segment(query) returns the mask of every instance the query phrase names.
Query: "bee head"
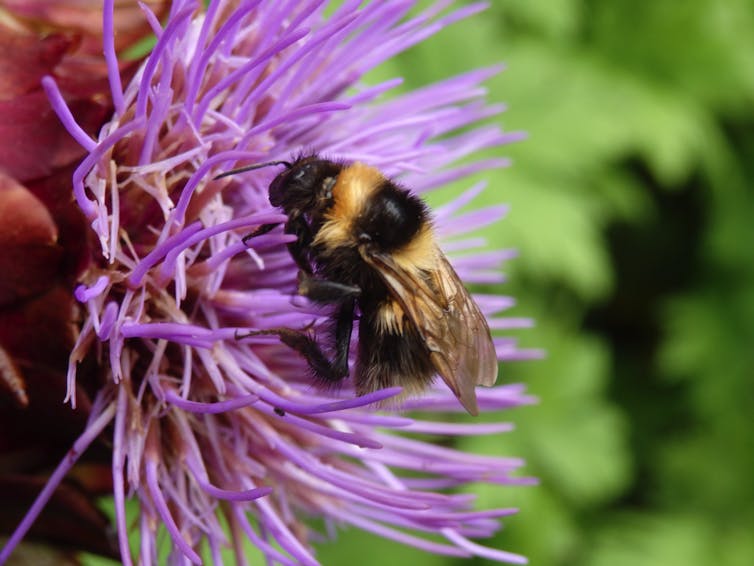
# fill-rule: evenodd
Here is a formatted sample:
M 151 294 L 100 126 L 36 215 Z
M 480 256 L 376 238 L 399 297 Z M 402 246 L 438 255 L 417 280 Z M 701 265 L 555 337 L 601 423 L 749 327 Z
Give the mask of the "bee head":
M 216 176 L 215 180 L 244 172 L 271 166 L 285 165 L 285 169 L 275 177 L 269 187 L 269 199 L 271 204 L 282 208 L 289 215 L 293 213 L 302 214 L 321 212 L 328 208 L 332 202 L 332 189 L 336 182 L 338 175 L 343 168 L 342 164 L 320 158 L 316 153 L 311 155 L 298 157 L 293 162 L 283 161 L 273 161 L 256 164 L 227 171 Z
M 331 199 L 331 190 L 335 180 L 342 166 L 331 161 L 322 159 L 315 155 L 298 158 L 283 171 L 275 177 L 269 188 L 269 200 L 272 205 L 282 207 L 287 214 L 296 211 L 306 213 L 313 212 L 326 207 Z

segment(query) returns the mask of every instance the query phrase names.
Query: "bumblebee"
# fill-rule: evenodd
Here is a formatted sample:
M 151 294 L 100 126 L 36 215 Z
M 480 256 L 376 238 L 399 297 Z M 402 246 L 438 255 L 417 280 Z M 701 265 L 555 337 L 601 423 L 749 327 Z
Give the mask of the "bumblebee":
M 497 378 L 497 358 L 487 322 L 435 241 L 429 211 L 424 202 L 375 168 L 361 163 L 341 164 L 313 154 L 300 156 L 291 162 L 276 161 L 228 171 L 217 178 L 267 166 L 284 166 L 269 187 L 269 203 L 282 209 L 288 218 L 284 230 L 297 238 L 288 248 L 299 269 L 299 293 L 315 302 L 334 306 L 329 346 L 325 350 L 315 337 L 305 332 L 284 328 L 258 331 L 251 334 L 274 334 L 305 358 L 316 380 L 323 385 L 335 385 L 349 375 L 348 357 L 354 320 L 359 319 L 358 353 L 353 381 L 357 394 L 362 395 L 385 387 L 402 386 L 406 395 L 417 394 L 430 385 L 437 373 L 471 415 L 478 415 L 475 385 L 493 386 Z M 271 230 L 275 225 L 266 225 L 247 237 Z

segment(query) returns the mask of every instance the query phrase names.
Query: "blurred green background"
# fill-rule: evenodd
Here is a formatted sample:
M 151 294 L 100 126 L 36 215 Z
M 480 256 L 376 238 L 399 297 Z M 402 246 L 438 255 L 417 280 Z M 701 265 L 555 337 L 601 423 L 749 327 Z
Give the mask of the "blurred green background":
M 491 101 L 509 104 L 501 120 L 506 130 L 527 130 L 528 140 L 502 149 L 514 162 L 513 168 L 486 174 L 491 186 L 482 200 L 511 203 L 511 214 L 488 234 L 497 247 L 518 247 L 521 256 L 505 267 L 510 279 L 499 291 L 519 299 L 512 315 L 536 317 L 537 327 L 518 333 L 523 345 L 547 349 L 547 359 L 503 366 L 502 380 L 525 383 L 541 403 L 508 413 L 518 428 L 507 436 L 466 440 L 468 450 L 526 457 L 527 473 L 540 477 L 539 487 L 502 489 L 478 488 L 481 507 L 517 505 L 521 510 L 490 545 L 527 555 L 533 565 L 639 566 L 754 565 L 754 249 L 754 191 L 749 180 L 754 170 L 754 0 L 494 0 L 487 12 L 453 26 L 380 69 L 380 76 L 403 76 L 411 89 L 471 68 L 504 61 L 508 69 L 489 83 Z M 351 530 L 318 549 L 323 565 L 350 565 L 358 555 L 360 566 L 474 564 L 431 556 Z

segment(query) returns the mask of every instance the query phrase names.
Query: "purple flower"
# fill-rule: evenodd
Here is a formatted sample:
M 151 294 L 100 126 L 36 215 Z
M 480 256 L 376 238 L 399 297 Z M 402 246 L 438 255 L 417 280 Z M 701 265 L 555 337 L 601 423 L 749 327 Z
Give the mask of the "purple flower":
M 94 141 L 74 122 L 51 79 L 43 82 L 60 118 L 88 153 L 73 176 L 75 198 L 101 245 L 75 294 L 87 313 L 69 361 L 68 400 L 74 405 L 78 365 L 83 361 L 99 363 L 108 376 L 95 401 L 88 426 L 0 556 L 6 557 L 79 454 L 100 434 L 111 434 L 116 524 L 123 563 L 131 564 L 125 500 L 138 500 L 139 560 L 150 564 L 157 559 L 157 532 L 164 527 L 172 544 L 172 561 L 200 563 L 200 545 L 218 562 L 221 547 L 231 545 L 243 565 L 242 538 L 247 537 L 274 564 L 317 564 L 310 542 L 324 535 L 310 531 L 306 518 L 321 518 L 328 529 L 347 524 L 436 553 L 524 563 L 524 557 L 478 545 L 469 539 L 490 537 L 513 509 L 473 510 L 473 497 L 452 491 L 468 483 L 521 484 L 532 480 L 514 475 L 523 463 L 518 459 L 474 455 L 420 441 L 414 433 L 447 436 L 490 434 L 510 430 L 508 423 L 448 423 L 442 413 L 463 411 L 454 395 L 441 383 L 424 396 L 404 401 L 400 407 L 436 416 L 437 420 L 414 419 L 396 414 L 396 387 L 357 398 L 347 384 L 338 391 L 320 392 L 311 382 L 303 359 L 271 336 L 237 339 L 247 329 L 317 327 L 327 320 L 327 311 L 296 296 L 296 268 L 285 246 L 291 237 L 274 231 L 243 242 L 242 237 L 261 225 L 286 220 L 267 200 L 267 188 L 276 171 L 264 169 L 216 181 L 214 176 L 236 166 L 280 159 L 311 149 L 329 157 L 367 162 L 422 194 L 481 170 L 507 164 L 499 158 L 455 164 L 476 151 L 516 140 L 521 135 L 501 133 L 496 126 L 474 125 L 502 109 L 485 103 L 482 82 L 499 69 L 480 69 L 401 96 L 385 96 L 400 80 L 370 86 L 360 80 L 366 71 L 455 21 L 485 7 L 476 3 L 444 14 L 445 1 L 407 20 L 413 1 L 347 2 L 325 19 L 321 0 L 211 2 L 205 12 L 197 1 L 175 1 L 164 27 L 145 9 L 158 40 L 152 53 L 124 90 L 120 82 L 110 28 L 104 40 L 116 113 Z M 463 234 L 502 218 L 505 206 L 459 213 L 484 187 L 480 183 L 434 213 L 437 233 L 463 281 L 471 283 L 499 283 L 499 264 L 513 255 L 510 251 L 479 251 L 486 242 Z M 492 411 L 532 402 L 519 385 L 503 385 L 477 392 L 481 411 Z M 523 326 L 529 321 L 497 316 L 513 303 L 508 297 L 478 295 L 477 300 L 494 330 Z M 518 349 L 513 338 L 494 338 L 500 360 L 533 358 L 539 353 Z M 105 22 L 113 4 L 105 2 Z

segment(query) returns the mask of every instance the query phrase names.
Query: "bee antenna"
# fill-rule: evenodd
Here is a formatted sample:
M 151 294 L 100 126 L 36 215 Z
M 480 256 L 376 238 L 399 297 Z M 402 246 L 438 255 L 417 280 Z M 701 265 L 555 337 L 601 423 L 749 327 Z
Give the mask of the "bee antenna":
M 230 170 L 222 173 L 214 177 L 213 180 L 217 180 L 228 176 L 270 166 L 283 165 L 289 169 L 292 167 L 292 163 L 284 160 L 278 161 L 273 161 L 256 164 Z

